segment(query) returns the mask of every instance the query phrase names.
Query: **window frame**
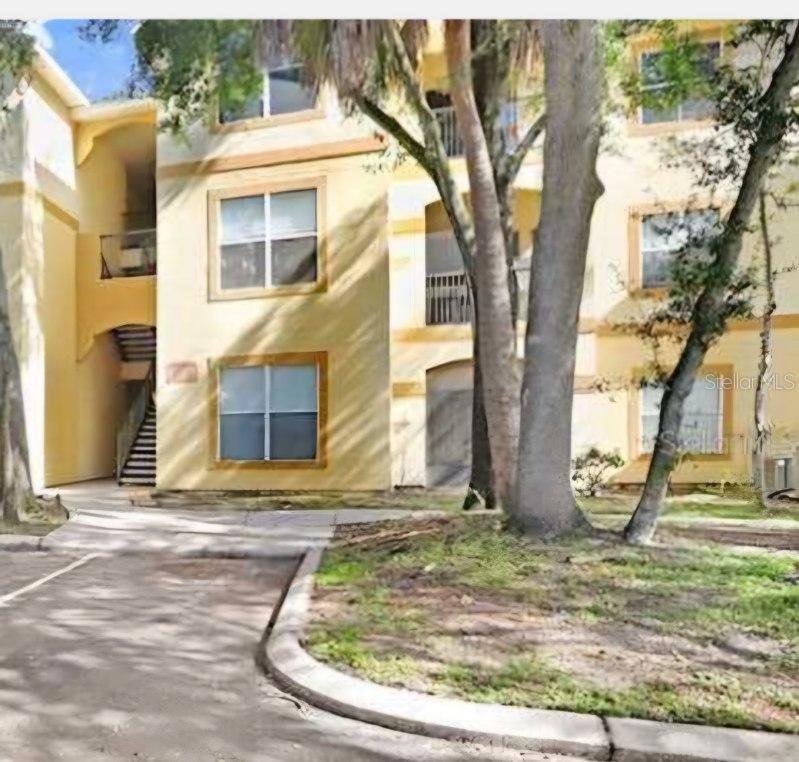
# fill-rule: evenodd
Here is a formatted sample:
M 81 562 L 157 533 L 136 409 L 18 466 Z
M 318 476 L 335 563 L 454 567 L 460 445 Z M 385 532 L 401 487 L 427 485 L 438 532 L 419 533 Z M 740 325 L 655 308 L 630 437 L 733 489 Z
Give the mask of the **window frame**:
M 312 351 L 249 355 L 235 355 L 218 358 L 211 363 L 211 371 L 209 375 L 211 386 L 209 413 L 209 468 L 237 470 L 314 469 L 327 468 L 328 413 L 328 353 L 324 351 Z M 249 460 L 225 459 L 220 456 L 221 440 L 221 378 L 223 369 L 233 367 L 262 367 L 268 365 L 313 365 L 317 366 L 317 437 L 316 458 L 305 460 Z
M 214 104 L 214 117 L 211 131 L 220 133 L 253 130 L 267 127 L 306 121 L 325 117 L 325 113 L 320 96 L 320 90 L 317 90 L 313 107 L 296 111 L 277 114 L 266 113 L 269 108 L 270 89 L 269 84 L 269 74 L 273 71 L 291 68 L 303 65 L 295 63 L 265 68 L 262 73 L 262 86 L 261 91 L 262 113 L 258 116 L 247 117 L 226 122 L 221 121 L 221 110 L 218 103 Z
M 714 198 L 705 203 L 700 201 L 674 200 L 634 205 L 628 209 L 628 228 L 627 232 L 628 244 L 628 293 L 659 296 L 667 292 L 669 284 L 647 286 L 643 285 L 643 226 L 645 217 L 664 214 L 697 213 L 712 211 L 717 213 L 720 222 L 729 211 L 729 200 Z
M 710 375 L 715 376 L 719 385 L 721 425 L 720 430 L 721 450 L 717 452 L 685 452 L 685 459 L 692 461 L 730 461 L 734 459 L 733 446 L 732 447 L 734 398 L 735 390 L 732 381 L 734 377 L 734 366 L 730 364 L 709 364 L 701 367 L 697 373 L 697 379 L 701 380 Z M 629 431 L 629 451 L 633 460 L 648 462 L 651 458 L 652 452 L 642 450 L 643 433 L 642 418 L 643 389 L 638 387 L 630 390 L 628 397 Z M 633 377 L 641 377 L 644 368 L 636 368 Z
M 323 177 L 310 178 L 245 185 L 208 191 L 208 258 L 208 301 L 222 301 L 317 293 L 327 291 L 326 181 Z M 268 195 L 313 189 L 316 193 L 316 281 L 274 285 L 255 286 L 240 288 L 222 288 L 221 279 L 222 253 L 222 224 L 221 209 L 223 200 L 262 195 Z M 271 245 L 266 245 L 265 255 L 269 261 L 264 262 L 268 279 L 271 269 Z M 292 237 L 309 237 L 305 236 L 280 236 L 274 240 L 287 240 Z M 270 225 L 267 212 L 266 226 Z
M 679 119 L 659 122 L 643 123 L 643 109 L 640 105 L 628 115 L 628 131 L 631 136 L 642 136 L 660 133 L 670 133 L 707 127 L 714 123 L 714 119 L 710 117 L 699 119 Z M 716 23 L 708 28 L 691 30 L 693 39 L 698 43 L 707 45 L 715 43 L 719 45 L 719 61 L 723 61 L 725 54 L 725 38 L 723 25 Z M 632 45 L 632 53 L 637 71 L 641 73 L 642 55 L 660 52 L 661 47 L 656 36 L 652 35 L 645 35 Z

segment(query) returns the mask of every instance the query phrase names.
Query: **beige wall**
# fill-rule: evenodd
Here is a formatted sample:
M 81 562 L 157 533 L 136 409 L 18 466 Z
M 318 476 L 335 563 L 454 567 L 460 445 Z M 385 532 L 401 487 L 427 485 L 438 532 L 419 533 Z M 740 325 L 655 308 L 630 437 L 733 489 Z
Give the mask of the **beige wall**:
M 188 177 L 159 181 L 158 365 L 158 487 L 166 488 L 285 489 L 383 489 L 389 487 L 389 403 L 388 270 L 386 227 L 385 176 L 365 171 L 367 155 L 347 158 Z M 328 289 L 322 293 L 209 301 L 207 221 L 208 191 L 258 184 L 324 177 Z M 308 351 L 328 353 L 328 388 L 327 465 L 323 468 L 252 468 L 232 470 L 213 466 L 211 403 L 213 377 L 208 368 L 215 359 L 231 355 L 253 355 Z M 190 363 L 197 369 L 197 381 L 169 382 L 171 364 Z
M 99 240 L 78 231 L 107 232 L 119 228 L 125 197 L 124 168 L 118 156 L 100 141 L 82 169 L 75 168 L 73 138 L 76 128 L 68 109 L 44 80 L 37 76 L 10 117 L 10 132 L 0 157 L 0 243 L 7 280 L 10 313 L 20 363 L 32 477 L 35 488 L 112 474 L 116 424 L 124 404 L 125 388 L 119 381 L 120 368 L 112 337 L 104 331 L 135 316 L 154 324 L 154 285 L 151 278 L 147 284 L 106 284 L 99 281 Z M 125 150 L 135 153 L 136 147 L 129 140 Z

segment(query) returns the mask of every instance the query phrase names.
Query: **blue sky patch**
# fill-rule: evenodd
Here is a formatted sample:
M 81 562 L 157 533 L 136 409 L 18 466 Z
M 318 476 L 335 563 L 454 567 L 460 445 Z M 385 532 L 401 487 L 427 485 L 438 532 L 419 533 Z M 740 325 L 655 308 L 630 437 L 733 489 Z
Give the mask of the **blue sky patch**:
M 92 102 L 123 95 L 135 60 L 134 42 L 128 25 L 123 24 L 114 39 L 109 42 L 85 42 L 79 37 L 78 30 L 85 20 L 72 19 L 68 20 L 53 20 L 35 23 L 32 29 L 41 43 Z

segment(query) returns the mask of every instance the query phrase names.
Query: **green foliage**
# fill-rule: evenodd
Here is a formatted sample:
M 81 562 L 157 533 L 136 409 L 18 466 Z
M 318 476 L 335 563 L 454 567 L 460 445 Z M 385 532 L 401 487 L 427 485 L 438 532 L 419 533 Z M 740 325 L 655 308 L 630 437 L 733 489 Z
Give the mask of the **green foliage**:
M 318 658 L 380 683 L 422 686 L 429 691 L 479 701 L 613 715 L 796 731 L 797 698 L 782 678 L 798 673 L 799 657 L 799 588 L 791 582 L 796 563 L 792 557 L 695 547 L 637 548 L 584 539 L 546 546 L 503 531 L 487 516 L 442 521 L 439 531 L 416 537 L 397 547 L 358 545 L 327 550 L 319 581 L 345 604 L 311 626 L 308 648 Z M 628 636 L 637 621 L 676 641 L 687 662 L 684 671 L 658 679 L 627 676 L 621 686 L 590 679 L 571 667 L 571 650 L 557 651 L 551 641 L 543 654 L 536 638 L 525 639 L 519 629 L 535 611 L 567 623 L 577 620 L 611 642 Z M 691 667 L 692 649 L 720 643 L 733 633 L 782 645 L 779 653 L 757 657 L 754 680 L 701 660 Z M 457 630 L 460 614 L 487 611 L 501 623 L 508 616 L 513 622 L 507 643 L 501 629 L 492 632 L 490 653 L 469 649 Z
M 609 471 L 624 466 L 624 460 L 618 451 L 604 452 L 596 447 L 592 447 L 572 461 L 572 481 L 577 494 L 587 496 L 595 496 L 601 488 L 605 485 Z
M 724 674 L 712 671 L 696 672 L 686 686 L 677 687 L 664 682 L 652 682 L 629 688 L 615 688 L 579 679 L 538 656 L 526 656 L 510 660 L 498 667 L 482 667 L 456 662 L 449 665 L 439 674 L 440 685 L 448 687 L 454 695 L 468 700 L 624 717 L 635 717 L 739 727 L 762 727 L 751 715 L 746 706 L 749 701 L 768 701 L 782 708 L 795 710 L 797 703 L 795 695 L 779 687 L 746 686 Z M 765 725 L 771 729 L 796 732 L 799 722 L 776 720 Z
M 174 132 L 180 132 L 194 120 L 212 118 L 215 105 L 224 110 L 240 108 L 262 90 L 263 80 L 258 52 L 258 24 L 252 20 L 158 20 L 143 22 L 136 33 L 135 39 L 139 62 L 139 74 L 147 90 L 165 105 L 166 125 Z
M 27 31 L 27 22 L 19 20 L 0 20 L 0 75 L 18 76 L 32 64 L 35 47 L 35 40 Z

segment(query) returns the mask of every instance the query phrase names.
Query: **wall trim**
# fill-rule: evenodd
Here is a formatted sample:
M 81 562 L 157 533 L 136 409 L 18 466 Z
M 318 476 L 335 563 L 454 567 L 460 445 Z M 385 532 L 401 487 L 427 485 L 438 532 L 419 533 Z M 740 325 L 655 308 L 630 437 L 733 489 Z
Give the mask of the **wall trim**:
M 213 156 L 203 160 L 164 165 L 157 168 L 157 179 L 168 179 L 193 175 L 209 174 L 236 170 L 304 162 L 322 159 L 337 158 L 379 151 L 384 149 L 386 141 L 376 134 L 372 137 L 314 144 L 307 146 L 277 149 L 255 153 L 237 155 Z
M 30 194 L 36 198 L 40 199 L 46 211 L 76 232 L 79 230 L 79 222 L 77 217 L 71 212 L 43 193 L 40 189 L 33 185 L 24 181 L 21 180 L 17 181 L 12 181 L 0 184 L 0 196 L 12 196 Z
M 772 329 L 788 329 L 799 328 L 799 313 L 787 313 L 772 316 Z M 599 337 L 619 337 L 636 336 L 622 327 L 618 327 L 610 323 L 603 322 L 597 325 L 594 330 Z M 730 321 L 725 332 L 750 331 L 760 331 L 762 324 L 759 319 L 747 319 Z M 676 327 L 671 329 L 663 327 L 663 333 L 676 332 Z
M 392 397 L 397 398 L 402 398 L 424 396 L 426 395 L 426 386 L 424 382 L 408 381 L 402 382 L 394 382 L 392 385 Z

